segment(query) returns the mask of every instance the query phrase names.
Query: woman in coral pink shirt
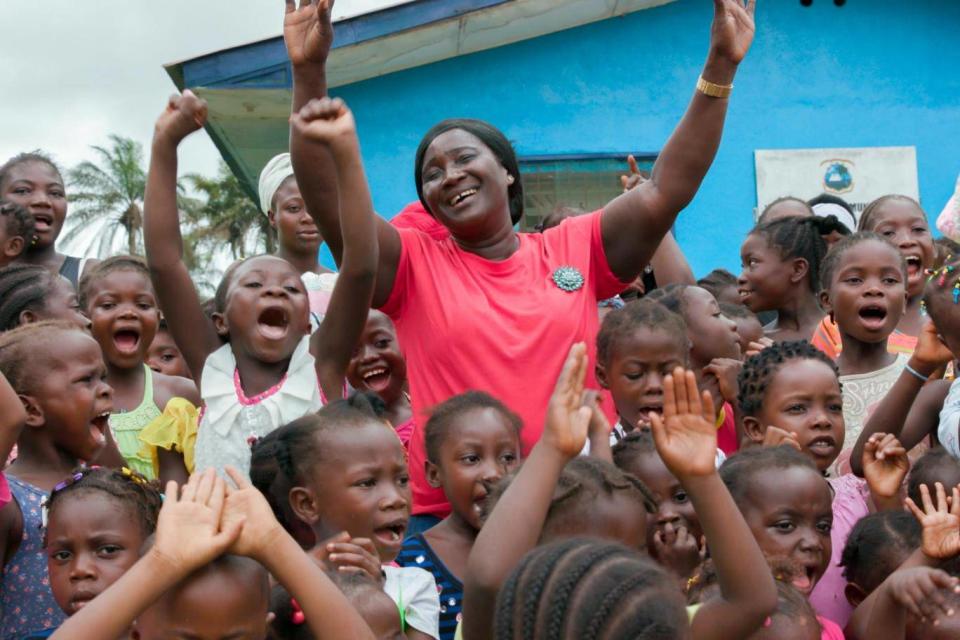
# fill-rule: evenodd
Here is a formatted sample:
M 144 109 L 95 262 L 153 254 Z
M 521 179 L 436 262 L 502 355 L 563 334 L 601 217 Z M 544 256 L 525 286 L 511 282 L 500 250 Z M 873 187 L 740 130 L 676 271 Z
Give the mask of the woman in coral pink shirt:
M 648 182 L 614 199 L 600 211 L 570 219 L 542 234 L 517 233 L 513 228 L 523 214 L 523 190 L 516 154 L 504 135 L 490 124 L 475 120 L 445 120 L 426 133 L 415 155 L 416 190 L 425 209 L 450 232 L 441 240 L 415 229 L 398 229 L 383 221 L 378 225 L 379 261 L 373 305 L 393 318 L 406 357 L 415 424 L 410 447 L 410 470 L 415 514 L 445 515 L 449 509 L 441 490 L 428 486 L 424 472 L 423 426 L 432 407 L 454 395 L 472 389 L 487 391 L 524 418 L 523 447 L 525 454 L 539 438 L 549 396 L 570 345 L 583 340 L 592 350 L 598 326 L 597 302 L 618 293 L 640 273 L 679 213 L 695 195 L 719 145 L 732 79 L 754 36 L 753 2 L 717 1 L 708 58 L 686 114 L 663 148 Z M 294 135 L 291 139 L 292 162 L 306 203 L 324 237 L 338 233 L 338 218 L 324 150 Z M 284 33 L 294 70 L 294 109 L 304 105 L 307 97 L 320 97 L 325 42 L 311 41 L 311 35 L 328 33 L 308 20 L 290 20 Z M 597 387 L 591 372 L 588 385 Z

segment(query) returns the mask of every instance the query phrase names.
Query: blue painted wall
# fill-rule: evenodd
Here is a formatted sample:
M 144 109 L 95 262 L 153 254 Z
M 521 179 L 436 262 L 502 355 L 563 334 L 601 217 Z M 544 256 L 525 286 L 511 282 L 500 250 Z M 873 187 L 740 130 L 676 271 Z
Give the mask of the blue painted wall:
M 921 199 L 933 217 L 951 194 L 960 165 L 960 52 L 955 40 L 960 21 L 960 3 L 955 0 L 850 0 L 840 9 L 829 0 L 815 0 L 809 9 L 795 0 L 759 0 L 757 39 L 738 75 L 722 146 L 698 195 L 677 221 L 677 235 L 698 276 L 717 266 L 739 271 L 738 247 L 752 223 L 752 208 L 756 205 L 753 149 L 782 148 L 916 145 Z M 493 50 L 449 60 L 336 89 L 331 92 L 346 99 L 357 115 L 363 150 L 377 210 L 390 217 L 415 196 L 412 161 L 420 136 L 435 122 L 451 115 L 485 118 L 503 129 L 522 155 L 659 150 L 682 114 L 706 54 L 712 10 L 708 0 L 681 0 L 676 3 Z

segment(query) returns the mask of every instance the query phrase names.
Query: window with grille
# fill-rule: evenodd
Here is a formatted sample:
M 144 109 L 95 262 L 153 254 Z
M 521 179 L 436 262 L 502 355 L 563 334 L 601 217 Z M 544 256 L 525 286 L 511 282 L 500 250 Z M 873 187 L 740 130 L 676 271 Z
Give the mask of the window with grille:
M 561 206 L 590 211 L 599 209 L 622 192 L 620 176 L 628 173 L 626 157 L 628 152 L 620 153 L 581 155 L 533 156 L 520 159 L 520 167 L 523 178 L 524 196 L 524 216 L 520 223 L 520 230 L 533 231 L 545 216 Z M 657 156 L 647 153 L 633 153 L 642 173 L 647 177 Z

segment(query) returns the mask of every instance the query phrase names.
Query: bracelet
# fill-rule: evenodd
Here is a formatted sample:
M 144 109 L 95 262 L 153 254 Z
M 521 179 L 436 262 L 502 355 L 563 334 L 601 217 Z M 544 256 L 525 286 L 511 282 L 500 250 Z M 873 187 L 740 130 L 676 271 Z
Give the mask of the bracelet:
M 927 382 L 929 377 L 922 374 L 913 368 L 907 363 L 904 367 L 905 370 L 923 382 Z
M 733 88 L 733 84 L 726 85 L 722 85 L 710 82 L 699 76 L 696 86 L 697 91 L 698 91 L 709 97 L 722 98 L 727 98 L 731 95 Z

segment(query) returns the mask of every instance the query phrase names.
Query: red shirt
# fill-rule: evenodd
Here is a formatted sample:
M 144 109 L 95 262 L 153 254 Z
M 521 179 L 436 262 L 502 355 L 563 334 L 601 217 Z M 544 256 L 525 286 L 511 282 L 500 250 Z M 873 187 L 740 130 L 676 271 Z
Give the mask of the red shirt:
M 540 437 L 548 401 L 571 344 L 585 341 L 590 359 L 587 386 L 597 388 L 594 376 L 595 339 L 599 326 L 597 300 L 609 298 L 626 288 L 609 269 L 602 243 L 600 223 L 601 211 L 590 214 L 571 218 L 542 234 L 519 234 L 520 248 L 504 261 L 491 261 L 461 250 L 451 238 L 437 241 L 424 233 L 410 229 L 399 229 L 402 247 L 394 288 L 381 310 L 393 318 L 408 364 L 408 378 L 415 423 L 409 451 L 414 513 L 444 515 L 450 511 L 442 490 L 430 488 L 425 479 L 424 427 L 431 407 L 467 390 L 484 390 L 502 401 L 523 419 L 522 448 L 525 456 Z M 574 291 L 565 291 L 553 281 L 556 271 L 563 266 L 572 267 L 582 275 L 583 285 Z
M 405 206 L 400 212 L 389 221 L 391 225 L 398 229 L 415 229 L 425 233 L 435 240 L 443 240 L 450 235 L 448 230 L 440 223 L 425 209 L 420 201 L 414 201 Z

